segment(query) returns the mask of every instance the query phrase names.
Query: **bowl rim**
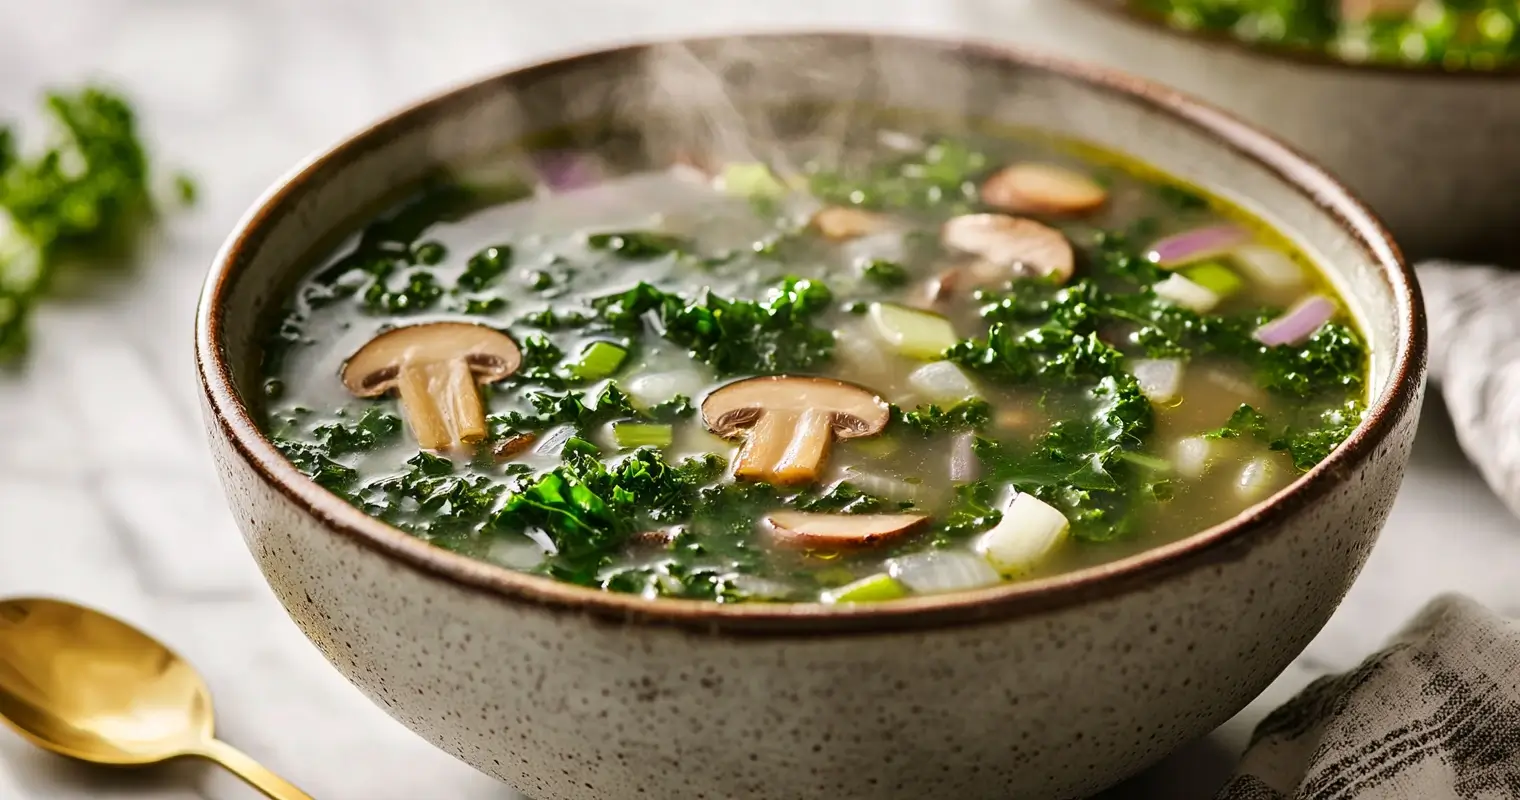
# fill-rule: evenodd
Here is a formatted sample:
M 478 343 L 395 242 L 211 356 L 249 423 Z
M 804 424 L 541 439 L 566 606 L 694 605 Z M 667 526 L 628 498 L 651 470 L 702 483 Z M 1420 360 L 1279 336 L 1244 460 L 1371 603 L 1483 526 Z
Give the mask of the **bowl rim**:
M 1494 69 L 1451 69 L 1438 64 L 1377 61 L 1359 62 L 1349 61 L 1318 50 L 1249 42 L 1221 31 L 1209 29 L 1189 30 L 1170 25 L 1158 15 L 1125 7 L 1122 0 L 1080 0 L 1085 4 L 1122 21 L 1217 50 L 1234 51 L 1266 60 L 1282 62 L 1306 67 L 1382 76 L 1454 81 L 1512 81 L 1520 77 L 1520 60 Z
M 1381 222 L 1341 184 L 1283 143 L 1228 114 L 1171 89 L 1114 71 L 965 37 L 910 36 L 829 30 L 659 39 L 586 50 L 503 71 L 450 88 L 405 107 L 307 159 L 270 187 L 244 216 L 214 259 L 198 304 L 194 329 L 196 368 L 202 388 L 207 426 L 216 425 L 238 456 L 270 486 L 325 527 L 397 564 L 495 600 L 579 613 L 608 623 L 668 626 L 721 635 L 799 637 L 939 628 L 1036 615 L 1136 591 L 1183 573 L 1241 559 L 1252 543 L 1280 529 L 1280 524 L 1322 496 L 1380 449 L 1383 440 L 1420 398 L 1426 358 L 1425 316 L 1415 276 Z M 1174 121 L 1202 133 L 1296 187 L 1355 240 L 1389 286 L 1398 325 L 1390 377 L 1351 436 L 1326 459 L 1266 501 L 1188 537 L 1108 563 L 1050 577 L 963 592 L 852 606 L 817 604 L 724 604 L 698 600 L 651 599 L 578 586 L 519 572 L 439 548 L 363 513 L 299 472 L 268 440 L 238 393 L 222 346 L 224 305 L 245 252 L 258 246 L 265 230 L 323 169 L 336 169 L 386 138 L 485 96 L 577 68 L 624 61 L 656 46 L 742 39 L 820 38 L 894 42 L 944 50 L 971 60 L 1014 65 L 1054 75 L 1110 97 L 1164 113 Z

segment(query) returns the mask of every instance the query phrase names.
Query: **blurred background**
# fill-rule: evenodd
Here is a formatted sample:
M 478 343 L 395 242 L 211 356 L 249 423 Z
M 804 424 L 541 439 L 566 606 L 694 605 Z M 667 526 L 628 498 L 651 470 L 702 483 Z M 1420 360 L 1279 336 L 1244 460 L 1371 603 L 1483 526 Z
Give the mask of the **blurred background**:
M 785 28 L 848 28 L 981 37 L 1062 49 L 1081 49 L 1041 23 L 1035 5 L 1068 0 L 774 0 L 739 2 L 712 0 L 50 0 L 0 3 L 0 116 L 31 129 L 41 91 L 96 79 L 123 91 L 134 103 L 157 165 L 195 175 L 200 190 L 194 207 L 168 214 L 135 263 L 70 282 L 38 311 L 30 357 L 19 369 L 0 373 L 0 595 L 48 594 L 100 606 L 161 636 L 204 671 L 214 690 L 224 737 L 320 798 L 513 798 L 513 793 L 426 745 L 392 721 L 344 682 L 290 624 L 259 578 L 227 513 L 205 452 L 191 360 L 191 321 L 204 272 L 225 236 L 262 191 L 306 156 L 403 103 L 477 75 L 577 49 L 648 37 Z M 1413 467 L 1389 528 L 1356 590 L 1322 636 L 1266 696 L 1227 728 L 1106 798 L 1207 798 L 1222 781 L 1254 720 L 1316 675 L 1353 667 L 1434 593 L 1459 588 L 1501 612 L 1520 613 L 1511 575 L 1520 551 L 1503 510 L 1461 458 L 1443 416 L 1428 410 Z M 253 795 L 232 778 L 195 764 L 131 773 L 90 769 L 36 751 L 0 730 L 0 799 L 14 798 L 241 798 Z

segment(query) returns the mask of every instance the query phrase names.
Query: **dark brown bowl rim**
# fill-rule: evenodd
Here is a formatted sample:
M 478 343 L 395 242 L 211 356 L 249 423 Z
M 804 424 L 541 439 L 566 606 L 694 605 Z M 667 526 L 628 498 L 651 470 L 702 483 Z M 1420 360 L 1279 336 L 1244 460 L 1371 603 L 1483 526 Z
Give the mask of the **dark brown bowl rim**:
M 198 305 L 195 332 L 196 361 L 211 423 L 219 426 L 238 454 L 278 492 L 333 531 L 406 567 L 498 600 L 582 614 L 604 622 L 669 626 L 709 634 L 795 637 L 924 629 L 1030 616 L 1143 589 L 1187 571 L 1221 565 L 1243 558 L 1252 543 L 1276 530 L 1369 459 L 1419 395 L 1423 380 L 1426 342 L 1424 313 L 1415 277 L 1380 221 L 1334 179 L 1280 142 L 1221 111 L 1166 88 L 1115 72 L 992 44 L 958 39 L 829 31 L 757 35 L 761 37 L 816 37 L 895 41 L 942 48 L 968 59 L 1016 64 L 1064 77 L 1117 99 L 1165 112 L 1182 124 L 1209 135 L 1299 188 L 1356 240 L 1389 282 L 1400 332 L 1390 379 L 1355 432 L 1327 459 L 1266 502 L 1185 539 L 1103 565 L 1048 578 L 968 592 L 846 607 L 817 604 L 724 604 L 691 600 L 656 600 L 586 588 L 518 572 L 441 549 L 364 514 L 300 473 L 266 438 L 238 394 L 221 346 L 223 302 L 246 250 L 257 245 L 263 231 L 319 172 L 345 164 L 369 147 L 437 114 L 514 84 L 529 83 L 562 70 L 622 61 L 662 42 L 641 42 L 556 58 L 473 81 L 411 105 L 309 159 L 269 189 L 241 221 L 215 259 Z M 691 43 L 748 37 L 719 36 L 670 40 Z
M 1123 0 L 1079 0 L 1105 13 L 1111 14 L 1128 23 L 1141 25 L 1184 40 L 1195 42 L 1215 49 L 1241 52 L 1260 58 L 1331 70 L 1340 70 L 1371 75 L 1453 81 L 1462 80 L 1513 80 L 1520 76 L 1520 61 L 1491 69 L 1452 69 L 1436 64 L 1387 62 L 1383 61 L 1356 62 L 1338 58 L 1327 52 L 1276 45 L 1253 43 L 1217 30 L 1186 30 L 1169 24 L 1158 16 L 1124 7 Z

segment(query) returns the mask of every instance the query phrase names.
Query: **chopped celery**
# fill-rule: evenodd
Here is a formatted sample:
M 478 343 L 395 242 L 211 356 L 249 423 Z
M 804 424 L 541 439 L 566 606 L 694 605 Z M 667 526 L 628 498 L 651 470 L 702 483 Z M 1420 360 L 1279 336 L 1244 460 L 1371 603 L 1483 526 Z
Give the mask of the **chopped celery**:
M 673 442 L 673 429 L 671 425 L 621 422 L 615 424 L 613 428 L 614 439 L 620 448 L 629 449 L 646 446 L 652 446 L 662 448 L 667 447 Z
M 869 316 L 879 337 L 892 346 L 901 354 L 923 360 L 939 360 L 946 350 L 957 343 L 958 339 L 950 322 L 942 316 L 928 312 L 888 303 L 875 303 L 870 308 Z
M 787 193 L 787 188 L 771 171 L 766 165 L 756 162 L 726 164 L 721 177 L 721 185 L 726 193 L 749 198 L 775 198 Z
M 886 573 L 882 573 L 864 578 L 823 593 L 820 598 L 824 603 L 845 603 L 876 602 L 896 599 L 906 596 L 907 592 L 903 585 Z
M 577 378 L 587 380 L 597 380 L 608 377 L 616 372 L 627 356 L 627 350 L 619 345 L 603 341 L 594 341 L 582 351 L 579 361 L 570 368 Z
M 1244 285 L 1243 280 L 1232 271 L 1217 261 L 1210 260 L 1182 270 L 1182 274 L 1190 280 L 1222 297 L 1228 297 L 1239 291 Z

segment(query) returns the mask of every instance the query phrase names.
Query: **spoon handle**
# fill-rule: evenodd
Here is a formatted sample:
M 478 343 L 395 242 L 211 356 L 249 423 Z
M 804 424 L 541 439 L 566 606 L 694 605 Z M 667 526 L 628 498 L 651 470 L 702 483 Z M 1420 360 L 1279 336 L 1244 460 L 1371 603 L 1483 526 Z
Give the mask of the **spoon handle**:
M 265 795 L 272 800 L 314 800 L 309 795 L 267 769 L 242 752 L 218 740 L 211 740 L 193 754 L 219 764 Z

